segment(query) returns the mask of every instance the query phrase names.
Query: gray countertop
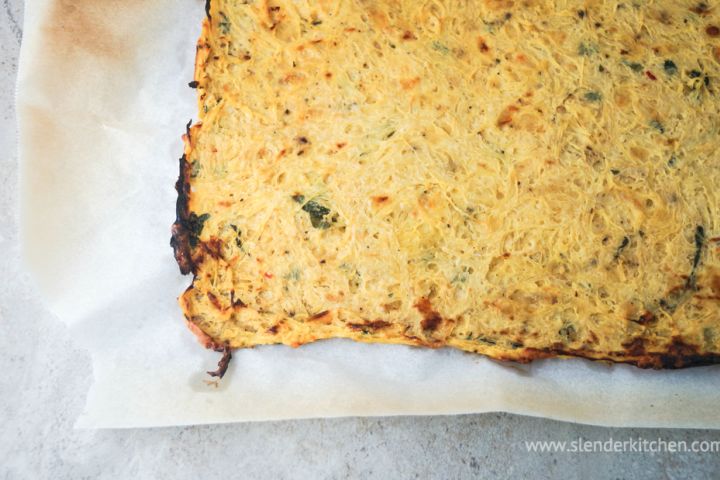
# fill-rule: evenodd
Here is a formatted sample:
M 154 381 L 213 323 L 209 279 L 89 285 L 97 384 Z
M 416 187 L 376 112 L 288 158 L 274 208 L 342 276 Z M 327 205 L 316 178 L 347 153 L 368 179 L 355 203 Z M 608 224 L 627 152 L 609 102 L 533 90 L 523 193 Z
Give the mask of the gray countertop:
M 594 478 L 707 478 L 720 476 L 720 431 L 600 428 L 499 413 L 458 416 L 329 419 L 174 428 L 122 430 L 73 430 L 73 424 L 81 411 L 92 377 L 89 355 L 75 347 L 64 326 L 45 309 L 20 263 L 18 243 L 17 168 L 14 87 L 18 54 L 22 36 L 22 0 L 3 0 L 0 9 L 0 79 L 5 86 L 0 92 L 2 114 L 0 170 L 0 272 L 4 275 L 0 288 L 0 419 L 0 476 L 5 479 L 40 478 L 204 478 L 241 476 L 251 478 L 437 478 L 486 477 L 547 478 L 588 476 Z M 566 449 L 579 439 L 602 442 L 603 450 L 612 441 L 626 441 L 625 452 L 532 452 L 526 441 L 564 441 Z M 715 440 L 715 453 L 637 452 L 641 448 L 672 448 L 672 441 L 684 441 L 687 448 L 705 449 Z

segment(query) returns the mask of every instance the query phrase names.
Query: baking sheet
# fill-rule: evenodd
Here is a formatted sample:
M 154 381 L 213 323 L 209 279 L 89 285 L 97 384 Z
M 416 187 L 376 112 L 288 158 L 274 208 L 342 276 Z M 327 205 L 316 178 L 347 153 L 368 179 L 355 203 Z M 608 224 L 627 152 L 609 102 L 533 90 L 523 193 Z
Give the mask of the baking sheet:
M 184 326 L 176 298 L 191 281 L 179 274 L 168 243 L 176 196 L 174 189 L 182 147 L 180 137 L 188 120 L 195 115 L 195 93 L 188 88 L 204 3 L 200 0 L 27 0 L 18 82 L 17 108 L 20 131 L 22 244 L 25 260 L 52 311 L 68 325 L 77 342 L 91 352 L 94 380 L 77 427 L 139 427 L 279 419 L 367 415 L 452 414 L 492 411 L 505 411 L 599 425 L 720 428 L 720 366 L 674 371 L 643 371 L 631 366 L 598 364 L 582 360 L 544 360 L 526 366 L 500 363 L 450 349 L 430 350 L 401 346 L 356 344 L 345 340 L 323 341 L 296 349 L 275 345 L 237 352 L 224 380 L 212 383 L 203 371 L 213 369 L 220 355 L 202 349 Z

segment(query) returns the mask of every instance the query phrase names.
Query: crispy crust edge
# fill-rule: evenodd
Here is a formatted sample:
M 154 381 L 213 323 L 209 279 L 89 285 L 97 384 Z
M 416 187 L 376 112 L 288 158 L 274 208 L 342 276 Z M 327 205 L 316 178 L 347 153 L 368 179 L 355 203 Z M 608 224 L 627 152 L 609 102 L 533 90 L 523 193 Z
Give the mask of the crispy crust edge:
M 401 342 L 393 342 L 413 346 L 437 349 L 447 347 L 456 348 L 469 354 L 479 354 L 496 361 L 528 364 L 536 360 L 556 358 L 576 358 L 608 363 L 632 365 L 641 369 L 668 370 L 705 366 L 720 364 L 720 354 L 710 353 L 700 353 L 697 346 L 685 342 L 679 337 L 674 337 L 666 351 L 646 351 L 641 337 L 626 346 L 627 351 L 603 352 L 597 352 L 586 349 L 568 349 L 559 345 L 543 349 L 524 347 L 500 354 L 490 352 L 491 348 L 482 348 L 475 350 L 463 348 L 448 342 L 438 341 L 429 342 L 417 337 L 404 336 Z M 357 339 L 366 343 L 375 343 L 372 339 L 365 340 Z
M 185 294 L 194 288 L 197 266 L 193 259 L 190 241 L 191 232 L 189 221 L 190 216 L 191 176 L 191 164 L 187 161 L 194 148 L 194 133 L 200 130 L 202 125 L 200 121 L 194 124 L 190 120 L 186 127 L 186 132 L 182 136 L 185 151 L 179 160 L 179 175 L 175 187 L 178 195 L 176 203 L 176 218 L 171 227 L 171 234 L 170 245 L 173 249 L 175 259 L 182 275 L 193 273 L 192 283 L 178 300 L 184 315 L 186 326 L 196 337 L 200 344 L 206 348 L 223 351 L 228 348 L 207 334 L 194 323 L 190 317 L 184 301 Z M 206 18 L 204 18 L 200 35 L 196 45 L 194 76 L 191 88 L 197 88 L 200 83 L 202 70 L 207 57 L 207 40 L 211 26 L 210 21 L 210 0 L 206 0 L 205 7 Z
M 518 349 L 517 355 L 494 357 L 499 360 L 508 360 L 520 363 L 529 363 L 535 360 L 553 358 L 582 358 L 595 361 L 632 365 L 639 368 L 660 370 L 665 369 L 678 369 L 712 365 L 720 363 L 720 355 L 712 353 L 699 353 L 697 347 L 686 343 L 675 337 L 666 352 L 645 352 L 634 354 L 631 346 L 628 352 L 614 352 L 606 354 L 590 351 L 556 348 L 539 349 L 531 348 Z
M 419 338 L 406 336 L 399 343 L 418 347 L 433 348 L 454 347 L 471 354 L 480 354 L 497 361 L 527 364 L 535 360 L 555 358 L 580 358 L 589 360 L 632 365 L 644 369 L 675 369 L 720 364 L 720 354 L 710 353 L 701 353 L 696 345 L 686 343 L 679 337 L 674 337 L 666 352 L 646 351 L 641 337 L 626 346 L 626 350 L 606 353 L 595 352 L 591 350 L 565 348 L 561 345 L 541 349 L 525 347 L 498 355 L 479 350 L 473 351 L 457 347 L 444 342 L 429 342 Z M 199 131 L 202 125 L 201 121 L 193 125 L 191 120 L 186 127 L 186 132 L 182 137 L 184 144 L 184 153 L 179 161 L 179 176 L 175 187 L 178 194 L 176 206 L 176 218 L 171 228 L 171 237 L 170 244 L 174 251 L 174 256 L 182 274 L 193 274 L 193 281 L 184 294 L 179 299 L 188 329 L 196 336 L 200 344 L 209 349 L 224 352 L 222 362 L 231 358 L 231 347 L 211 337 L 192 321 L 184 301 L 185 294 L 194 288 L 197 266 L 192 259 L 192 248 L 190 244 L 189 208 L 191 188 L 190 183 L 191 165 L 187 160 L 194 148 L 193 133 Z M 202 84 L 202 74 L 208 52 L 208 42 L 211 26 L 211 0 L 206 0 L 205 5 L 206 17 L 203 21 L 201 34 L 197 42 L 193 84 L 195 89 Z M 224 373 L 227 367 L 226 363 L 218 371 Z M 303 342 L 292 345 L 296 347 L 309 342 Z M 364 343 L 375 343 L 370 339 Z

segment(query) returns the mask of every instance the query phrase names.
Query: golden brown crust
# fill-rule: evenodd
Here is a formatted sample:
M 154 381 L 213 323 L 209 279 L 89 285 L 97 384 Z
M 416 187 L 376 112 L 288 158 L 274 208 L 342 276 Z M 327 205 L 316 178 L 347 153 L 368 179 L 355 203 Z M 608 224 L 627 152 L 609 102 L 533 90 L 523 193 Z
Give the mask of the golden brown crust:
M 646 309 L 628 311 L 627 319 L 641 329 L 633 339 L 622 344 L 622 349 L 601 352 L 594 350 L 592 341 L 579 348 L 569 347 L 566 343 L 558 342 L 546 348 L 527 347 L 520 342 L 512 344 L 511 348 L 501 348 L 492 343 L 481 346 L 472 346 L 449 336 L 460 320 L 456 318 L 444 318 L 426 297 L 421 297 L 412 304 L 421 316 L 419 331 L 412 332 L 404 331 L 397 324 L 381 319 L 360 318 L 344 315 L 338 311 L 325 310 L 309 315 L 303 322 L 291 316 L 275 317 L 273 323 L 256 336 L 256 343 L 283 343 L 295 346 L 325 338 L 344 337 L 363 342 L 386 342 L 433 348 L 450 346 L 482 354 L 498 360 L 526 363 L 539 359 L 558 357 L 574 357 L 635 365 L 640 368 L 671 369 L 720 363 L 720 354 L 703 351 L 698 345 L 677 335 L 660 350 L 642 337 L 643 329 L 655 324 L 660 316 L 676 308 L 672 302 L 675 297 L 692 298 L 711 307 L 716 305 L 714 296 L 702 296 L 697 293 L 702 289 L 697 283 L 696 271 L 707 244 L 703 225 L 698 225 L 695 230 L 695 251 L 690 274 L 681 279 L 681 283 L 660 300 L 654 311 Z M 193 287 L 207 255 L 215 262 L 223 261 L 224 243 L 215 237 L 191 246 L 193 223 L 190 211 L 190 166 L 187 160 L 194 149 L 194 134 L 203 126 L 199 123 L 190 128 L 185 137 L 185 154 L 180 162 L 180 174 L 176 188 L 178 192 L 177 218 L 173 226 L 172 246 L 182 273 L 194 273 Z M 207 87 L 206 68 L 210 52 L 210 2 L 207 3 L 208 17 L 203 22 L 202 33 L 198 41 L 193 86 L 198 88 L 199 103 L 202 110 Z M 224 343 L 213 338 L 199 326 L 189 300 L 192 295 L 200 295 L 191 286 L 181 299 L 188 326 L 207 348 L 223 348 Z M 210 291 L 203 293 L 205 302 L 222 318 L 235 308 L 238 301 L 241 309 L 246 306 L 231 295 L 230 305 Z M 498 128 L 505 128 L 514 122 L 513 115 L 519 108 L 511 106 L 498 118 Z M 389 195 L 372 196 L 374 206 L 379 207 L 388 202 Z M 614 259 L 615 263 L 631 240 L 624 236 Z M 711 277 L 710 284 L 712 291 L 719 290 L 720 277 Z M 492 305 L 504 314 L 503 298 Z M 252 346 L 252 344 L 230 342 L 230 347 L 237 348 Z M 479 45 L 481 53 L 490 49 L 483 39 Z M 309 333 L 303 330 L 305 322 L 313 326 L 313 331 Z M 415 40 L 414 35 L 405 33 L 401 39 Z M 409 89 L 419 82 L 408 82 Z M 337 143 L 337 150 L 346 145 Z

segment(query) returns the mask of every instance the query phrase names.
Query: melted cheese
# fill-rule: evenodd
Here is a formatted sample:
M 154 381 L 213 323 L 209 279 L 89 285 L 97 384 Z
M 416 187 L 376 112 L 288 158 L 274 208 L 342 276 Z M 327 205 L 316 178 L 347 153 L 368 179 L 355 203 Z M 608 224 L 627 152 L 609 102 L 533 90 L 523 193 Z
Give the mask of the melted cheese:
M 716 13 L 692 2 L 449 0 L 240 1 L 214 0 L 198 46 L 197 68 L 200 120 L 191 130 L 186 147 L 192 190 L 189 202 L 197 235 L 193 250 L 195 281 L 180 300 L 188 319 L 216 342 L 238 347 L 269 343 L 300 344 L 322 338 L 345 337 L 363 341 L 456 347 L 501 358 L 524 359 L 559 353 L 642 363 L 643 354 L 669 354 L 680 343 L 687 347 L 680 355 L 720 353 L 720 194 L 720 157 L 717 150 L 720 127 L 720 41 L 712 27 L 720 21 Z

